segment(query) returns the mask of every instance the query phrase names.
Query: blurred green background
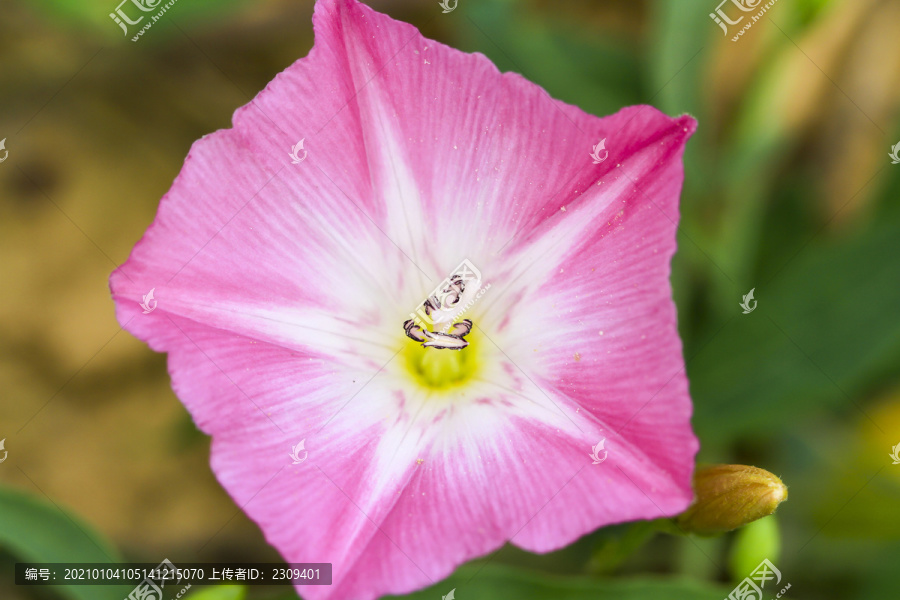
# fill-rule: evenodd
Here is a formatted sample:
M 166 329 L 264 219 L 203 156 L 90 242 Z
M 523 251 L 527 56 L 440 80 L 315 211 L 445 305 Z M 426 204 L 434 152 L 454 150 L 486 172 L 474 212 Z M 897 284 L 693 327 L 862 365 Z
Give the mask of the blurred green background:
M 558 98 L 601 116 L 629 104 L 650 103 L 670 114 L 692 113 L 700 124 L 688 146 L 679 245 L 672 274 L 703 462 L 752 464 L 775 472 L 790 487 L 790 498 L 773 518 L 743 532 L 709 539 L 647 534 L 640 524 L 607 528 L 587 536 L 563 551 L 540 557 L 505 547 L 485 566 L 479 560 L 414 598 L 438 598 L 455 585 L 459 599 L 722 599 L 764 557 L 774 560 L 795 598 L 876 599 L 895 598 L 900 560 L 900 469 L 888 455 L 900 439 L 900 172 L 887 155 L 900 138 L 900 5 L 896 0 L 780 0 L 735 43 L 709 17 L 718 0 L 460 0 L 456 11 L 443 15 L 436 0 L 369 1 L 375 9 L 418 26 L 425 35 L 465 51 L 483 52 L 503 70 L 519 71 Z M 230 125 L 231 114 L 312 46 L 311 0 L 180 0 L 135 44 L 109 18 L 117 0 L 10 0 L 0 5 L 0 134 L 10 155 L 0 166 L 0 433 L 9 455 L 0 466 L 0 599 L 118 600 L 129 592 L 118 588 L 16 588 L 11 574 L 15 560 L 278 561 L 279 557 L 216 482 L 208 467 L 208 445 L 170 389 L 164 358 L 117 328 L 106 280 L 144 232 L 195 138 Z M 295 598 L 291 589 L 254 588 L 247 598 Z M 752 287 L 759 307 L 745 316 L 738 304 Z M 242 590 L 211 590 L 208 600 L 240 597 Z

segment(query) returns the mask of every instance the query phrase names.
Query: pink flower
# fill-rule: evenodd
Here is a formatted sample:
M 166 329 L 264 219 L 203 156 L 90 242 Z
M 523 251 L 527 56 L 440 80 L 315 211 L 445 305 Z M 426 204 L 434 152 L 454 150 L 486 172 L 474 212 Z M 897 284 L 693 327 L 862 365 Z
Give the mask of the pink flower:
M 684 144 L 696 126 L 690 117 L 669 118 L 649 106 L 631 107 L 601 119 L 557 101 L 517 74 L 500 74 L 487 58 L 450 49 L 352 0 L 319 0 L 315 13 L 316 46 L 234 115 L 234 126 L 197 141 L 149 229 L 111 281 L 119 321 L 128 330 L 168 357 L 173 386 L 201 429 L 212 436 L 212 468 L 225 488 L 288 562 L 332 562 L 334 585 L 297 588 L 306 598 L 363 600 L 415 590 L 445 578 L 462 562 L 495 550 L 507 541 L 533 552 L 553 551 L 606 524 L 678 514 L 689 505 L 696 440 L 689 426 L 691 407 L 668 278 L 675 241 Z M 427 319 L 405 325 L 411 314 L 465 259 L 482 277 L 450 281 Z M 145 315 L 140 301 L 153 288 L 157 305 Z M 608 157 L 596 164 L 591 151 L 603 139 Z

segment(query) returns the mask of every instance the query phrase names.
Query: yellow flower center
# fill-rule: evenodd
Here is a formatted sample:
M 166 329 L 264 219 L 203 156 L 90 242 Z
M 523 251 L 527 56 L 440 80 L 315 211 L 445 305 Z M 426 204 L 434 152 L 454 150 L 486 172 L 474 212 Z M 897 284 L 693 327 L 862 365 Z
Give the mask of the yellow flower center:
M 404 365 L 416 383 L 430 391 L 445 391 L 457 388 L 473 377 L 478 371 L 478 357 L 483 336 L 474 328 L 465 338 L 470 344 L 461 350 L 425 347 L 408 338 L 404 338 L 401 353 Z

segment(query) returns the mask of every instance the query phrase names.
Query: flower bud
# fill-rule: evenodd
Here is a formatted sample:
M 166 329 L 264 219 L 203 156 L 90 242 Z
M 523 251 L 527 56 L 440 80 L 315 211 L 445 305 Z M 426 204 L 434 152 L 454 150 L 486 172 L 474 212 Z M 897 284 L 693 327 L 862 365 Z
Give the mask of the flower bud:
M 735 529 L 773 513 L 781 502 L 787 499 L 788 493 L 787 488 L 777 476 L 760 468 L 741 465 L 715 465 L 697 469 L 694 476 L 695 501 L 687 510 L 676 518 L 677 525 L 685 532 L 703 535 L 711 535 Z

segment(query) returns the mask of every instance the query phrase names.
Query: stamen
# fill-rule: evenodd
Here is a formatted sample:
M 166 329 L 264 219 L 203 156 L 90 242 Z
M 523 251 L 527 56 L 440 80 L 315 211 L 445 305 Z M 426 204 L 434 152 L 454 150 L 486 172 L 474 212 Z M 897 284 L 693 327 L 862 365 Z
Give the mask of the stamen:
M 467 335 L 471 330 L 473 324 L 471 320 L 466 319 L 461 322 L 456 323 L 451 327 L 447 333 L 454 336 L 463 337 Z
M 436 312 L 454 307 L 462 299 L 462 295 L 467 285 L 460 275 L 453 275 L 449 280 L 449 285 L 439 291 L 444 295 L 440 298 L 435 295 L 431 296 L 423 303 L 426 315 L 430 317 Z
M 470 333 L 473 324 L 471 320 L 466 319 L 453 325 L 448 333 L 437 332 L 433 332 L 416 325 L 412 319 L 404 321 L 404 330 L 409 338 L 421 343 L 425 347 L 440 349 L 449 349 L 460 350 L 468 346 L 469 342 L 463 338 Z

